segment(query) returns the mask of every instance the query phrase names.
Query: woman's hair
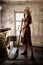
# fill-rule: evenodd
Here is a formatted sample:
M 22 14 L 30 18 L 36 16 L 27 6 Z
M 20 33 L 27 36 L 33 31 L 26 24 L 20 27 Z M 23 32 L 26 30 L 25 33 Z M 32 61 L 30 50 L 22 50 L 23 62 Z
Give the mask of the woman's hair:
M 29 10 L 26 8 L 25 11 L 26 9 L 28 18 L 26 19 L 30 22 L 27 24 L 31 24 L 32 20 L 32 18 Z
M 27 13 L 27 16 L 31 16 L 30 13 L 30 11 L 26 9 Z
M 30 7 L 26 7 L 25 10 L 27 11 L 27 15 L 30 15 Z

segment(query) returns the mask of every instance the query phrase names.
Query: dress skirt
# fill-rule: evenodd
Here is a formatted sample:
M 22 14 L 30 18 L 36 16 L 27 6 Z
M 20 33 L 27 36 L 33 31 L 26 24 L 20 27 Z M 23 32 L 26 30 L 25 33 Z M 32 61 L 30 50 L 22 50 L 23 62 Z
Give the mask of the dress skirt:
M 31 37 L 31 35 L 30 26 L 28 26 L 25 31 L 23 40 L 23 44 L 25 45 L 29 44 L 27 45 L 32 46 Z

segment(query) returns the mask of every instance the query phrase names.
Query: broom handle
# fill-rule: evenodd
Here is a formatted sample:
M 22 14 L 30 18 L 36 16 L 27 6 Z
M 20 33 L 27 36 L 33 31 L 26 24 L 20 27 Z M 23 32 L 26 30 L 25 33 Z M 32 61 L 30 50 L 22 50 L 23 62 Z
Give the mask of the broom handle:
M 18 42 L 18 47 L 19 49 L 20 38 L 21 33 L 20 31 Z M 21 24 L 21 28 L 22 30 L 23 19 L 22 20 Z

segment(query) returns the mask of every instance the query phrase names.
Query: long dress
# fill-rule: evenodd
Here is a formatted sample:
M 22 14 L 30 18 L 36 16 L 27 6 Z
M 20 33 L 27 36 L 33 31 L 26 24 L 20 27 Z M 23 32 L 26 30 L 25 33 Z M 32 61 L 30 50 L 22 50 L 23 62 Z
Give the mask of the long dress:
M 28 23 L 26 28 L 25 31 L 23 41 L 24 46 L 25 45 L 29 44 L 29 46 L 32 46 L 31 37 L 31 35 L 30 26 L 29 26 L 32 22 L 31 16 L 29 14 L 25 19 L 26 22 Z

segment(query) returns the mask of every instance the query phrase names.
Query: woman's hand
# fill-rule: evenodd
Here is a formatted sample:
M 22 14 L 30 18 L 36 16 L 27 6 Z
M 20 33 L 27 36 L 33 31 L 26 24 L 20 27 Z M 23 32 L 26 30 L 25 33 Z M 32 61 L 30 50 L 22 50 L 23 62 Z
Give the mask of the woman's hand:
M 22 23 L 24 20 L 25 19 L 22 19 Z
M 23 30 L 20 30 L 20 34 L 21 32 Z

